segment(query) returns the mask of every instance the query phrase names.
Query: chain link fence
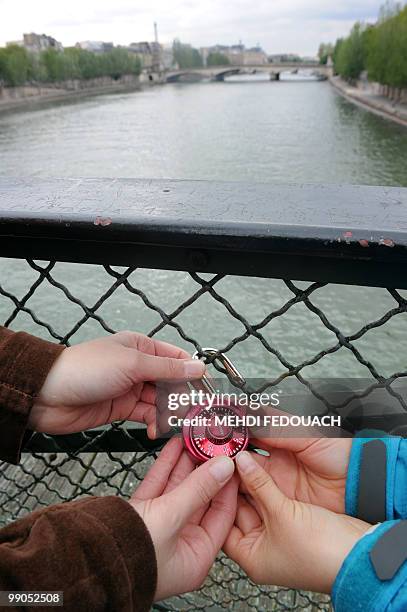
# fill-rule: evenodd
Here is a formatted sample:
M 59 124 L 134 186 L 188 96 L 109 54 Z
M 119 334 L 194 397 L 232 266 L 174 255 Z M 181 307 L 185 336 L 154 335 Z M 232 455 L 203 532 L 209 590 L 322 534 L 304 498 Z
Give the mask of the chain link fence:
M 346 186 L 261 185 L 191 181 L 98 179 L 11 179 L 0 180 L 0 322 L 16 330 L 23 330 L 67 346 L 127 328 L 163 339 L 191 352 L 210 346 L 227 354 L 246 379 L 261 380 L 261 389 L 269 389 L 291 379 L 321 401 L 327 411 L 336 408 L 314 383 L 316 379 L 360 377 L 366 384 L 358 396 L 367 397 L 378 387 L 392 399 L 401 414 L 405 414 L 405 397 L 395 385 L 407 375 L 407 299 L 405 274 L 407 238 L 406 190 L 395 188 Z M 27 444 L 20 466 L 0 464 L 0 525 L 4 525 L 37 508 L 87 495 L 130 495 L 157 456 L 164 441 L 149 441 L 143 428 L 127 423 L 114 423 L 106 428 L 64 436 L 34 435 Z M 330 610 L 328 596 L 254 584 L 221 553 L 201 590 L 155 604 L 156 610 Z M 227 377 L 217 361 L 212 362 L 221 377 Z M 340 408 L 349 409 L 353 398 L 348 396 Z
M 381 386 L 394 393 L 391 386 L 394 381 L 407 375 L 407 329 L 406 324 L 407 300 L 402 291 L 387 289 L 212 274 L 206 274 L 29 260 L 1 259 L 0 264 L 0 314 L 3 325 L 29 332 L 66 345 L 129 328 L 173 342 L 191 351 L 210 345 L 229 355 L 245 375 L 263 377 L 271 387 L 290 376 L 309 388 L 312 376 L 359 375 L 370 379 L 372 387 Z M 2 464 L 0 480 L 1 526 L 37 508 L 87 495 L 130 495 L 159 453 L 160 445 L 147 440 L 143 429 L 131 428 L 125 423 L 115 423 L 105 429 L 62 437 L 33 436 L 30 453 L 24 454 L 20 466 Z M 330 610 L 329 598 L 323 595 L 299 592 L 283 588 L 257 586 L 250 581 L 234 563 L 221 554 L 212 569 L 202 589 L 155 605 L 156 610 Z M 399 396 L 400 410 L 407 407 Z

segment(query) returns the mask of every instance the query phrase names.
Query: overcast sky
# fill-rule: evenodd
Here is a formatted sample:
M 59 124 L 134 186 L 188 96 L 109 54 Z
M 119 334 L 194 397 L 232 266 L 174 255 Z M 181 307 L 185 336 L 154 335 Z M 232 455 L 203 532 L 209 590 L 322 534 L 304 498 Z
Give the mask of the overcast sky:
M 321 41 L 334 41 L 337 37 L 347 34 L 355 20 L 375 21 L 382 1 L 372 0 L 159 0 L 0 0 L 0 46 L 7 41 L 21 39 L 24 32 L 46 33 L 55 37 L 66 46 L 85 40 L 97 40 L 112 41 L 116 44 L 124 44 L 136 41 L 153 39 L 153 22 L 157 20 L 160 42 L 171 42 L 175 37 L 199 47 L 218 43 L 229 44 L 236 43 L 241 39 L 247 47 L 259 43 L 268 53 L 291 52 L 314 56 Z

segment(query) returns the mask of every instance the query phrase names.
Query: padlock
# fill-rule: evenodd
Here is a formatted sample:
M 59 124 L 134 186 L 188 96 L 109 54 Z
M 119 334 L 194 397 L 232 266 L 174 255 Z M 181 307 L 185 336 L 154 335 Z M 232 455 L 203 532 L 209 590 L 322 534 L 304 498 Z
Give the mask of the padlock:
M 232 458 L 247 448 L 249 439 L 247 426 L 243 423 L 246 412 L 242 407 L 236 405 L 230 401 L 215 402 L 209 407 L 208 403 L 203 403 L 192 407 L 186 415 L 184 420 L 196 422 L 196 425 L 184 424 L 182 432 L 185 446 L 193 460 L 197 462 L 203 462 L 217 456 L 224 455 Z M 239 387 L 243 386 L 245 381 L 233 364 L 225 355 L 211 348 L 204 348 L 201 353 L 207 357 L 216 356 L 226 370 L 230 379 Z M 205 376 L 199 381 L 208 393 L 216 394 L 216 391 L 206 375 Z M 192 358 L 200 359 L 200 355 L 197 351 Z

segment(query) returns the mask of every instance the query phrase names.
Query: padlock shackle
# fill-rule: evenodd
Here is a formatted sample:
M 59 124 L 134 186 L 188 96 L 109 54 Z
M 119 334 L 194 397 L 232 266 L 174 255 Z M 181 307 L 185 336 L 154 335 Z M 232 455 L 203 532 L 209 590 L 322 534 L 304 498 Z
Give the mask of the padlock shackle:
M 202 348 L 202 351 L 195 351 L 193 355 L 194 359 L 208 358 L 213 357 L 219 360 L 226 371 L 229 378 L 239 387 L 244 386 L 246 382 L 244 378 L 239 371 L 228 357 L 223 353 L 213 348 L 208 347 L 206 348 Z M 205 380 L 204 383 L 213 388 L 211 384 L 204 375 Z

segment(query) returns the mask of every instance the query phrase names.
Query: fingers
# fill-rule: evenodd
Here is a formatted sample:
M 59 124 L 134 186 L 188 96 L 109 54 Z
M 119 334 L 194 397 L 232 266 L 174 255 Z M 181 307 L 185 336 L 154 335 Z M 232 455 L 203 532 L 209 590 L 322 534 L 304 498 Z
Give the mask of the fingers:
M 224 552 L 230 559 L 236 563 L 252 578 L 253 554 L 253 550 L 256 550 L 258 543 L 258 536 L 257 531 L 253 534 L 245 535 L 238 526 L 233 525 L 222 547 Z M 262 558 L 261 550 L 259 553 L 254 555 L 255 563 L 264 564 L 268 561 Z
M 291 459 L 291 454 L 283 450 L 275 449 L 272 453 L 272 457 L 259 454 L 255 452 L 251 453 L 252 458 L 269 474 L 273 477 L 280 488 L 285 489 L 280 486 L 281 477 L 287 479 L 287 464 Z M 246 486 L 241 480 L 239 489 L 241 493 L 245 494 L 249 493 Z M 295 460 L 294 458 L 294 467 L 296 467 Z M 279 455 L 283 454 L 283 456 Z
M 181 438 L 175 437 L 169 441 L 161 452 L 159 457 L 146 475 L 144 479 L 136 490 L 131 499 L 138 501 L 143 501 L 160 496 L 163 492 L 166 486 L 171 473 L 179 458 L 183 450 L 183 444 Z
M 155 405 L 157 400 L 157 392 L 156 385 L 147 383 L 143 383 L 141 391 L 140 400 L 146 403 Z
M 156 406 L 153 404 L 142 400 L 138 401 L 131 390 L 130 392 L 120 397 L 113 400 L 112 407 L 108 418 L 103 422 L 119 421 L 124 420 L 134 422 L 143 423 L 147 425 L 147 434 L 150 439 L 154 439 L 156 432 Z
M 258 511 L 239 495 L 237 514 L 234 525 L 224 543 L 223 549 L 228 556 L 242 567 L 255 582 L 265 583 L 268 578 L 268 572 L 264 569 L 273 565 L 273 556 L 270 557 L 273 528 L 279 533 L 279 524 L 272 519 L 284 513 L 282 501 L 287 499 L 277 487 L 272 479 L 256 460 L 251 453 L 244 451 L 236 455 L 236 467 L 246 489 L 256 505 Z M 283 584 L 280 582 L 269 582 L 273 584 Z M 274 580 L 271 570 L 270 575 Z
M 255 508 L 247 501 L 243 495 L 239 495 L 237 502 L 237 511 L 236 513 L 235 524 L 244 535 L 248 534 L 252 531 L 261 527 L 262 523 L 262 520 Z
M 123 331 L 116 334 L 111 337 L 112 341 L 116 342 L 129 349 L 135 349 L 134 354 L 132 372 L 134 378 L 134 382 L 143 381 L 172 380 L 189 380 L 198 379 L 203 376 L 205 369 L 205 364 L 200 360 L 192 359 L 187 352 L 171 344 L 150 338 L 144 335 L 127 331 Z
M 169 357 L 179 359 L 186 359 L 190 358 L 190 354 L 185 350 L 181 349 L 178 347 L 169 343 L 159 340 L 153 339 L 155 352 L 157 356 L 165 357 Z
M 172 416 L 180 418 L 185 416 L 190 407 L 189 402 L 186 406 L 185 398 L 190 398 L 191 392 L 187 382 L 159 382 L 154 385 L 156 392 L 157 420 L 157 427 L 158 435 L 166 433 L 171 430 L 171 426 L 168 419 Z M 178 400 L 183 397 L 182 403 Z
M 231 478 L 235 468 L 233 460 L 225 456 L 214 458 L 197 468 L 176 488 L 161 498 L 162 501 L 166 508 L 171 508 L 171 513 L 175 529 L 179 529 L 183 527 L 197 511 L 206 506 L 219 492 Z
M 114 399 L 114 405 L 113 420 L 125 420 L 133 422 L 143 423 L 148 426 L 156 422 L 156 418 L 155 416 L 156 412 L 155 404 L 148 403 L 141 401 L 135 403 L 129 409 L 126 405 L 118 412 L 114 406 L 118 402 Z
M 166 486 L 163 493 L 168 493 L 176 488 L 179 484 L 183 482 L 191 472 L 195 469 L 196 465 L 192 460 L 186 451 L 183 451 L 169 478 Z
M 317 438 L 302 438 L 298 437 L 298 431 L 297 433 L 297 437 L 292 437 L 284 436 L 280 437 L 276 436 L 264 437 L 253 437 L 250 442 L 256 447 L 269 451 L 275 448 L 283 449 L 298 453 L 305 451 L 316 442 Z
M 186 351 L 170 343 L 165 342 L 154 338 L 148 338 L 147 342 L 151 342 L 153 346 L 153 351 L 145 351 L 151 354 L 162 357 L 169 357 L 179 359 L 186 359 L 190 358 L 190 354 Z M 137 348 L 142 351 L 145 350 L 143 344 L 145 340 L 141 342 L 139 340 Z
M 215 556 L 221 548 L 227 536 L 233 525 L 236 513 L 237 502 L 238 480 L 234 475 L 223 489 L 214 497 L 208 510 L 203 517 L 200 524 L 207 534 L 211 543 L 211 558 Z
M 270 457 L 268 456 L 259 454 L 259 453 L 254 452 L 250 454 L 252 455 L 251 456 L 263 469 L 267 469 L 267 467 L 270 463 Z M 274 459 L 274 455 L 273 453 L 273 457 Z
M 166 487 L 163 493 L 168 493 L 174 489 L 197 467 L 186 451 L 184 451 L 171 474 Z M 207 506 L 201 506 L 197 512 L 190 516 L 190 522 L 197 525 L 200 524 L 201 520 L 207 509 Z
M 178 380 L 192 380 L 202 378 L 205 371 L 205 365 L 201 360 L 193 359 L 180 359 L 169 357 L 160 357 L 139 352 L 135 353 L 136 358 L 132 369 L 134 378 L 134 382 L 141 381 Z
M 136 349 L 148 354 L 164 357 L 170 357 L 178 359 L 187 359 L 191 357 L 188 352 L 176 346 L 166 342 L 152 338 L 140 333 L 129 331 L 122 331 L 110 336 L 111 340 L 117 342 L 126 347 Z
M 223 550 L 228 557 L 237 563 L 243 568 L 244 567 L 242 558 L 241 549 L 241 544 L 245 537 L 240 528 L 235 525 L 233 525 L 223 545 Z
M 284 495 L 276 485 L 271 477 L 254 458 L 252 454 L 246 451 L 242 451 L 236 457 L 236 462 L 238 471 L 244 486 L 259 507 L 267 512 L 270 508 L 279 504 L 285 499 Z

